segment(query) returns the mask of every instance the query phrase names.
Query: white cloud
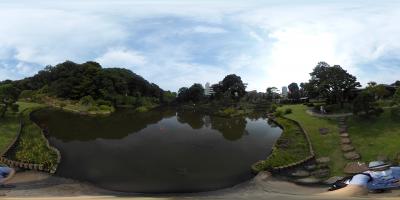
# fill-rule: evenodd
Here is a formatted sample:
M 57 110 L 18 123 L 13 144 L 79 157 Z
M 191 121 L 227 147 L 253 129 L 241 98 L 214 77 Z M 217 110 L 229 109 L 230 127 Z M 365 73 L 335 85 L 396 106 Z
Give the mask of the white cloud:
M 399 65 L 387 67 L 383 62 L 387 59 L 400 57 L 400 28 L 397 24 L 400 19 L 400 4 L 394 1 L 363 1 L 363 5 L 356 1 L 267 1 L 236 2 L 226 1 L 132 1 L 120 0 L 111 2 L 99 0 L 75 1 L 66 2 L 52 1 L 24 1 L 20 3 L 12 1 L 1 1 L 0 6 L 0 64 L 0 79 L 11 78 L 20 78 L 38 70 L 37 66 L 43 66 L 69 60 L 80 62 L 94 59 L 106 66 L 126 67 L 167 89 L 175 90 L 182 86 L 188 86 L 195 82 L 217 82 L 230 73 L 240 74 L 244 81 L 249 83 L 249 88 L 264 91 L 266 87 L 286 85 L 293 81 L 298 82 L 307 81 L 312 68 L 320 61 L 341 65 L 350 72 L 358 76 L 361 81 L 391 82 L 400 77 Z
M 197 26 L 193 28 L 193 32 L 198 33 L 202 33 L 215 34 L 226 33 L 227 31 L 225 29 L 217 27 L 205 26 Z
M 131 69 L 136 66 L 142 66 L 146 64 L 146 58 L 140 53 L 135 51 L 122 48 L 111 48 L 101 56 L 95 60 L 105 67 L 118 67 L 129 68 Z

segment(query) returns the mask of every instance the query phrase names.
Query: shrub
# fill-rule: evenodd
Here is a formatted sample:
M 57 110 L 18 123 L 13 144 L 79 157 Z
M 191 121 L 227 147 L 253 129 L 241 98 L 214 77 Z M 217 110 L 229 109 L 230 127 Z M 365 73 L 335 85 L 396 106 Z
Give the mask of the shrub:
M 274 115 L 275 117 L 279 117 L 283 116 L 283 112 L 280 110 L 276 110 L 278 111 L 275 111 Z
M 22 99 L 27 99 L 25 100 L 29 99 L 32 99 L 35 93 L 33 90 L 23 90 L 20 94 L 19 98 Z
M 17 104 L 12 104 L 11 106 L 11 110 L 14 112 L 18 112 L 19 109 L 19 105 Z
M 272 113 L 276 111 L 278 107 L 277 104 L 271 104 L 271 106 L 269 112 Z
M 400 121 L 400 107 L 393 107 L 395 108 L 391 108 L 391 115 L 392 119 L 396 121 Z
M 100 99 L 96 101 L 97 105 L 99 105 L 102 106 L 100 105 L 112 106 L 112 102 L 101 99 Z
M 141 107 L 138 107 L 134 110 L 137 112 L 141 112 L 139 113 L 146 112 L 148 111 L 148 108 L 144 106 L 139 106 Z
M 100 110 L 105 111 L 111 111 L 112 109 L 112 107 L 107 105 L 100 105 L 99 108 Z
M 287 108 L 284 113 L 284 114 L 288 114 L 292 113 L 292 109 L 291 108 Z
M 81 98 L 79 103 L 82 105 L 87 106 L 91 106 L 95 105 L 95 102 L 93 98 L 89 95 L 90 96 L 86 96 Z

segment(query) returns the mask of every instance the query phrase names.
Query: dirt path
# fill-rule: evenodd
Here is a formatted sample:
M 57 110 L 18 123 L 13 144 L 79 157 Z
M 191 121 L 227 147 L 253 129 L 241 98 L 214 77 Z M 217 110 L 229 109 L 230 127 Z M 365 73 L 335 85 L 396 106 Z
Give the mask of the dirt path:
M 316 194 L 327 191 L 324 187 L 310 187 L 300 186 L 289 182 L 281 181 L 271 177 L 268 173 L 261 173 L 253 179 L 230 188 L 215 191 L 199 193 L 177 194 L 151 195 L 130 194 L 113 192 L 98 188 L 89 184 L 67 179 L 47 175 L 47 174 L 36 172 L 22 172 L 17 174 L 11 183 L 18 187 L 11 189 L 0 189 L 0 194 L 5 194 L 4 199 L 61 199 L 65 200 L 72 199 L 141 199 L 175 199 L 179 200 L 204 199 L 238 200 L 251 199 L 268 199 L 293 200 L 297 199 L 301 200 L 320 199 L 338 199 L 337 197 L 321 196 L 317 196 Z M 378 197 L 400 197 L 400 191 L 386 194 L 372 195 L 361 198 L 339 198 L 344 199 L 375 199 Z

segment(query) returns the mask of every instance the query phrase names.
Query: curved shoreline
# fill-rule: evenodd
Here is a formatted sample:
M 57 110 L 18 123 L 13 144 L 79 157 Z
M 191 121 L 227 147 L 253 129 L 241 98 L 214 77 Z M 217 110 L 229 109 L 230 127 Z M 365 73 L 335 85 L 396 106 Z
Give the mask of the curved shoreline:
M 228 200 L 235 199 L 239 200 L 252 199 L 265 199 L 295 200 L 299 199 L 303 200 L 316 199 L 391 199 L 399 199 L 400 191 L 396 190 L 391 193 L 377 194 L 370 194 L 367 196 L 358 197 L 326 196 L 320 194 L 327 191 L 325 187 L 310 187 L 298 185 L 277 179 L 273 177 L 268 173 L 262 172 L 252 179 L 229 188 L 214 191 L 197 193 L 167 194 L 137 194 L 113 192 L 99 188 L 90 184 L 69 179 L 62 178 L 39 172 L 31 171 L 18 173 L 9 183 L 16 185 L 16 188 L 10 189 L 4 189 L 0 190 L 0 194 L 5 199 L 175 199 L 179 200 L 196 199 L 213 199 Z

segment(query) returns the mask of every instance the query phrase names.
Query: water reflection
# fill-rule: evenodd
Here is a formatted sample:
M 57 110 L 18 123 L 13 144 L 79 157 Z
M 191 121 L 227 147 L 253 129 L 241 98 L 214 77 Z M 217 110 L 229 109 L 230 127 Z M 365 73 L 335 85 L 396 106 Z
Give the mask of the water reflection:
M 57 172 L 59 176 L 91 182 L 101 187 L 113 190 L 135 192 L 189 192 L 211 190 L 231 186 L 246 180 L 252 177 L 250 169 L 251 164 L 268 156 L 274 143 L 281 133 L 281 129 L 272 127 L 262 118 L 257 115 L 250 117 L 226 118 L 211 116 L 189 111 L 179 111 L 168 109 L 160 109 L 144 113 L 136 113 L 129 110 L 121 110 L 108 117 L 89 117 L 55 110 L 47 109 L 35 112 L 32 117 L 34 121 L 49 130 L 49 140 L 51 144 L 59 149 L 62 155 L 62 160 Z
M 39 124 L 42 128 L 51 131 L 52 135 L 66 142 L 75 140 L 84 141 L 94 140 L 99 138 L 108 139 L 117 139 L 125 137 L 130 134 L 138 132 L 150 125 L 158 123 L 162 119 L 176 116 L 178 122 L 189 125 L 193 129 L 210 128 L 219 131 L 226 140 L 234 141 L 241 138 L 244 134 L 248 134 L 245 129 L 247 122 L 245 117 L 225 118 L 216 116 L 211 116 L 198 112 L 181 110 L 177 111 L 170 109 L 158 109 L 153 112 L 138 113 L 128 109 L 119 111 L 107 117 L 101 116 L 92 117 L 70 113 L 52 109 L 43 109 L 32 114 L 32 119 Z M 251 120 L 266 119 L 262 114 L 254 113 L 246 117 Z M 160 131 L 165 130 L 161 126 Z M 70 130 L 67 134 L 64 130 Z

